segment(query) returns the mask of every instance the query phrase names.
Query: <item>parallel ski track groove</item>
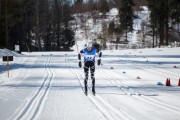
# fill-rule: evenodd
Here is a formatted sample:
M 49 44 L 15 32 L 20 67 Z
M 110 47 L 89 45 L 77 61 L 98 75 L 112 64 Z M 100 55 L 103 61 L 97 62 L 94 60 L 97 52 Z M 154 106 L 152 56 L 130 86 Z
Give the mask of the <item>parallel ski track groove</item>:
M 96 94 L 95 96 L 96 96 L 95 98 L 94 95 L 89 94 L 87 95 L 90 100 L 96 107 L 97 108 L 102 112 L 107 119 L 114 119 L 112 120 L 117 119 L 121 119 L 120 118 L 124 120 L 133 120 L 133 118 L 129 117 L 129 115 L 123 111 L 122 110 L 120 111 L 115 108 L 103 99 L 103 98 Z M 101 105 L 96 101 L 100 101 L 100 103 L 111 109 L 114 113 L 113 114 L 115 113 L 116 114 L 116 118 L 107 112 L 111 112 L 112 111 L 108 111 L 101 106 L 103 105 Z M 74 72 L 76 75 L 78 79 L 80 84 L 81 84 L 83 90 L 83 86 L 82 82 L 81 82 L 77 72 L 79 72 L 79 76 L 80 74 L 82 79 L 83 79 L 83 75 L 77 70 L 76 71 L 73 67 Z M 70 69 L 71 67 L 72 69 L 72 66 L 69 59 L 68 60 Z M 88 86 L 89 91 L 91 91 L 89 87 Z M 98 99 L 93 99 L 96 98 Z M 118 118 L 117 117 L 118 114 Z
M 44 80 L 41 86 L 40 87 L 35 93 L 29 101 L 25 106 L 21 112 L 14 118 L 18 120 L 23 119 L 37 119 L 39 117 L 40 113 L 39 109 L 44 106 L 41 105 L 45 102 L 45 97 L 49 91 L 50 89 L 50 85 L 51 85 L 54 74 L 53 71 L 52 71 L 50 66 L 51 58 L 48 58 L 46 61 L 45 66 L 45 70 L 47 73 L 47 75 Z
M 139 99 L 152 105 L 156 106 L 160 108 L 162 108 L 175 113 L 178 114 L 180 114 L 180 110 L 179 108 L 165 103 L 159 102 L 159 101 L 149 97 L 142 94 L 137 91 L 134 90 L 128 86 L 125 86 L 123 85 L 119 82 L 117 82 L 116 86 L 119 88 L 123 87 L 124 88 L 128 90 L 124 91 L 129 93 L 129 95 L 139 95 L 137 96 L 133 96 Z M 112 80 L 118 81 L 120 80 L 114 79 L 113 79 L 112 75 L 106 72 L 106 73 L 102 71 L 102 72 L 107 79 L 108 77 L 108 81 L 109 80 L 113 81 Z M 140 96 L 142 97 L 137 97 Z M 109 77 L 110 76 L 112 77 Z

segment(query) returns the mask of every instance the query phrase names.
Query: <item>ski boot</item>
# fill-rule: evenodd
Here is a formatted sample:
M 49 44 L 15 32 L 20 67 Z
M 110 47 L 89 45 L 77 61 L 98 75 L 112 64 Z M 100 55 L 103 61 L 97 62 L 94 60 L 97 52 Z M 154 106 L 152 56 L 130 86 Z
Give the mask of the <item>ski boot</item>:
M 95 95 L 95 87 L 93 85 L 92 90 L 92 94 Z
M 92 92 L 94 96 L 95 94 L 95 79 L 96 78 L 92 77 Z

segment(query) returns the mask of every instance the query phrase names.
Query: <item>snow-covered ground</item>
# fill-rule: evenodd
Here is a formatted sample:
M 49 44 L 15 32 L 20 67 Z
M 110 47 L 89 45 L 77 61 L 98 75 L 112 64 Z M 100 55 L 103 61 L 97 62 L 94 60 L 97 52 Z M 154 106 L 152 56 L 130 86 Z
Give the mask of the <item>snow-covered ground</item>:
M 10 79 L 7 78 L 6 65 L 0 58 L 0 120 L 13 119 L 17 119 L 26 120 L 30 119 L 51 120 L 179 120 L 180 112 L 180 86 L 177 85 L 180 77 L 180 48 L 158 48 L 154 49 L 142 49 L 103 51 L 102 63 L 101 67 L 96 65 L 96 70 L 95 74 L 96 80 L 96 96 L 93 96 L 90 90 L 87 97 L 83 92 L 83 81 L 84 75 L 83 68 L 78 67 L 77 51 L 71 52 L 51 52 L 23 53 L 23 56 L 16 55 L 13 62 L 10 63 Z M 166 78 L 170 78 L 172 87 L 165 86 Z M 91 80 L 89 80 L 89 88 L 91 91 Z M 156 85 L 160 81 L 163 85 Z M 0 54 L 3 55 L 3 50 L 1 50 Z M 141 79 L 137 79 L 138 75 Z

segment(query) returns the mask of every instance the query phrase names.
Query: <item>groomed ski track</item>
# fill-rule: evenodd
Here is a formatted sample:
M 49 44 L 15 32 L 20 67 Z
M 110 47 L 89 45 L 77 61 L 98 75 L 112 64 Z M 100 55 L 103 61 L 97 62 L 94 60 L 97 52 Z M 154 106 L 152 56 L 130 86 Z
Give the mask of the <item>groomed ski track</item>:
M 105 116 L 107 120 L 116 120 L 120 119 L 127 120 L 133 120 L 133 118 L 131 118 L 128 114 L 121 110 L 118 110 L 115 108 L 110 104 L 103 99 L 100 95 L 96 94 L 97 95 L 92 95 L 91 89 L 89 84 L 88 86 L 88 92 L 89 90 L 87 97 L 88 95 L 89 100 L 94 104 L 101 113 Z M 79 82 L 81 85 L 83 91 L 84 93 L 84 78 L 82 74 L 82 73 L 77 70 L 75 70 L 71 64 L 69 59 L 67 57 L 66 60 L 67 64 L 71 70 L 75 73 L 77 77 Z
M 14 69 L 18 69 L 19 73 L 12 70 L 12 76 L 9 81 L 2 81 L 0 85 L 0 96 L 1 100 L 0 102 L 5 103 L 1 108 L 5 110 L 9 109 L 9 112 L 1 116 L 1 119 L 28 120 L 47 120 L 51 119 L 56 120 L 91 120 L 95 119 L 106 120 L 153 120 L 151 119 L 167 120 L 176 119 L 180 114 L 180 105 L 178 101 L 180 97 L 179 95 L 180 89 L 173 84 L 177 81 L 172 81 L 173 87 L 159 86 L 156 85 L 157 81 L 150 80 L 154 77 L 164 83 L 167 77 L 173 79 L 178 79 L 179 68 L 175 69 L 169 67 L 169 64 L 165 65 L 143 64 L 123 58 L 123 61 L 120 57 L 110 56 L 105 56 L 102 60 L 103 62 L 101 66 L 96 66 L 96 70 L 95 74 L 96 78 L 96 95 L 94 96 L 91 91 L 91 79 L 88 80 L 88 95 L 84 95 L 84 72 L 83 68 L 79 68 L 78 65 L 77 55 L 71 54 L 64 54 L 62 55 L 25 56 L 18 60 L 14 65 Z M 6 106 L 14 101 L 18 103 L 8 109 Z M 136 79 L 138 74 L 142 79 Z M 151 78 L 145 77 L 147 76 L 154 76 Z M 110 67 L 114 67 L 114 69 L 110 69 Z M 166 99 L 169 97 L 170 101 Z M 127 73 L 123 73 L 124 70 Z M 152 113 L 154 115 L 148 115 Z M 133 73 L 135 71 L 138 73 Z

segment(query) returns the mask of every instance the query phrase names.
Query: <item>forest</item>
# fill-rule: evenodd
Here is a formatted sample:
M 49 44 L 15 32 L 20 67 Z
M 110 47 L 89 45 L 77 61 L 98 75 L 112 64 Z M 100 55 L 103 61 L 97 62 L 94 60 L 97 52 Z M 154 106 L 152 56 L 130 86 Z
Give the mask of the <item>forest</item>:
M 75 31 L 78 29 L 75 26 L 76 22 L 72 22 L 75 20 L 74 16 L 79 14 L 79 17 L 83 17 L 83 14 L 87 13 L 91 13 L 91 16 L 95 19 L 99 18 L 103 19 L 106 18 L 106 13 L 112 8 L 117 8 L 119 11 L 118 22 L 112 21 L 108 24 L 108 32 L 109 36 L 113 34 L 118 42 L 124 33 L 125 35 L 125 42 L 128 42 L 127 33 L 133 30 L 133 19 L 135 19 L 135 13 L 141 9 L 140 5 L 141 6 L 148 6 L 150 13 L 148 22 L 141 25 L 149 27 L 150 31 L 146 34 L 145 35 L 143 30 L 139 31 L 139 32 L 143 33 L 143 37 L 147 35 L 151 36 L 152 40 L 152 47 L 161 46 L 168 46 L 170 42 L 176 39 L 179 40 L 179 38 L 176 38 L 174 34 L 180 34 L 180 2 L 177 0 L 110 0 L 86 0 L 85 2 L 82 0 L 0 0 L 0 48 L 5 48 L 13 50 L 15 45 L 20 45 L 20 51 L 69 51 L 76 41 L 75 36 Z M 87 30 L 83 26 L 84 19 L 82 18 L 81 22 L 82 29 Z M 97 13 L 103 13 L 101 14 L 94 15 Z M 88 38 L 88 35 L 84 36 Z

